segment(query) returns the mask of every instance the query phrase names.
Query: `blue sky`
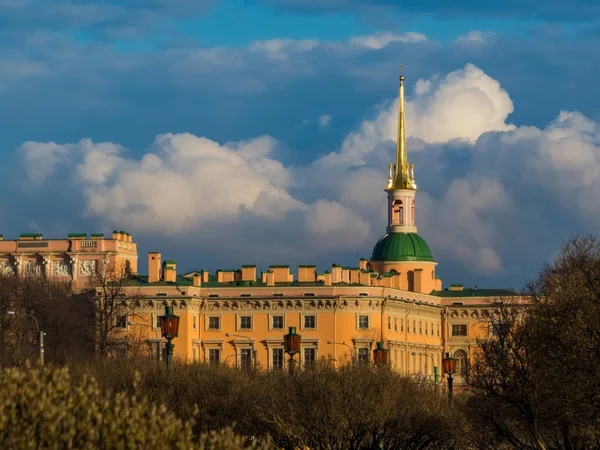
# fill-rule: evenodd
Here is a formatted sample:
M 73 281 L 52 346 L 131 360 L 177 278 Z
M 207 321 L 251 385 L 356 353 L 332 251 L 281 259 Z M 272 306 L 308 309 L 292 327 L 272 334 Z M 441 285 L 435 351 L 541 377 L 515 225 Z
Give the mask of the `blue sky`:
M 55 238 L 70 232 L 126 229 L 138 240 L 143 268 L 147 251 L 161 251 L 185 269 L 236 267 L 242 264 L 319 264 L 322 271 L 332 263 L 349 264 L 368 255 L 385 228 L 385 171 L 393 155 L 394 104 L 399 62 L 404 62 L 411 116 L 408 120 L 409 152 L 417 167 L 419 228 L 440 264 L 438 271 L 445 281 L 501 287 L 519 287 L 550 259 L 565 237 L 597 230 L 600 218 L 595 206 L 600 187 L 598 83 L 600 31 L 600 2 L 589 0 L 566 2 L 533 0 L 516 2 L 348 0 L 138 0 L 133 2 L 62 0 L 0 0 L 0 173 L 2 177 L 0 231 L 7 239 L 24 232 L 40 232 Z

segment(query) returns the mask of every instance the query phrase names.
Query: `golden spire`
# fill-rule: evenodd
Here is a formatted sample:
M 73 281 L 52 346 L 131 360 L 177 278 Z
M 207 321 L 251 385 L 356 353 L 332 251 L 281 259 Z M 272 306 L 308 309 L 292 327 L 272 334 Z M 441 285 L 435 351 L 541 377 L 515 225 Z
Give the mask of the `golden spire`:
M 400 64 L 399 91 L 398 118 L 398 129 L 395 174 L 392 186 L 390 188 L 388 182 L 388 189 L 416 189 L 416 185 L 414 181 L 414 176 L 410 177 L 409 165 L 407 161 L 407 150 L 405 124 L 404 101 L 404 86 L 403 63 Z M 413 168 L 413 175 L 414 173 L 414 166 Z

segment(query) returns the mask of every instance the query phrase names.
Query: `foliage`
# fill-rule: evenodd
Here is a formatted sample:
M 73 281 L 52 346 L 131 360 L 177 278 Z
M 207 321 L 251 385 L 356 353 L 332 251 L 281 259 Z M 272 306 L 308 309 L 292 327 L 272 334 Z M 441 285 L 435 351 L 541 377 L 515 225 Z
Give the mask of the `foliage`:
M 246 448 L 244 438 L 235 435 L 228 429 L 213 432 L 194 437 L 192 430 L 193 422 L 179 419 L 163 405 L 157 404 L 137 394 L 116 393 L 101 389 L 95 380 L 86 374 L 76 380 L 72 379 L 67 369 L 34 369 L 27 367 L 23 369 L 12 368 L 4 370 L 1 375 L 3 382 L 0 386 L 0 396 L 3 400 L 0 406 L 0 440 L 5 448 L 27 449 L 32 448 L 57 449 L 62 448 L 94 449 L 98 448 L 111 449 L 137 448 L 144 449 L 205 449 L 232 450 Z M 269 449 L 268 441 L 263 445 L 255 444 L 250 447 L 256 449 Z
M 117 365 L 106 361 L 96 361 L 89 367 L 78 366 L 79 376 L 92 371 L 99 374 L 99 382 L 107 388 L 143 395 L 157 403 L 163 403 L 180 418 L 190 417 L 197 410 L 194 432 L 198 434 L 221 429 L 235 423 L 235 433 L 261 440 L 270 435 L 280 448 L 294 449 L 306 446 L 312 449 L 447 448 L 454 442 L 454 434 L 449 419 L 446 399 L 433 392 L 430 385 L 416 383 L 388 370 L 376 370 L 372 367 L 350 365 L 335 369 L 331 365 L 322 363 L 291 376 L 282 371 L 262 372 L 247 372 L 231 368 L 198 364 L 177 364 L 169 371 L 158 365 L 142 361 L 126 360 Z
M 530 302 L 526 308 L 516 305 L 502 305 L 491 318 L 498 333 L 496 338 L 481 342 L 478 357 L 471 363 L 469 382 L 474 394 L 467 403 L 473 440 L 481 448 L 497 448 L 501 444 L 532 449 L 563 449 L 590 448 L 600 446 L 600 314 L 600 242 L 594 237 L 572 239 L 565 243 L 553 263 L 544 267 L 537 279 L 528 284 L 526 293 Z

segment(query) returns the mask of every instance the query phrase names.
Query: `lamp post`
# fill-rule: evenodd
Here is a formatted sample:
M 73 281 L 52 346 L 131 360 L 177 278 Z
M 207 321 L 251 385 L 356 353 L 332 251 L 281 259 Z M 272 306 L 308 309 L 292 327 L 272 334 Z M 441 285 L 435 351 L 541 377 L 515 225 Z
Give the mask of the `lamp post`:
M 38 336 L 39 350 L 39 365 L 44 367 L 44 352 L 45 354 L 44 345 L 44 339 L 45 333 L 40 328 L 38 320 L 34 316 L 33 314 L 25 314 L 31 318 L 35 321 Z M 6 311 L 6 315 L 15 315 L 15 311 Z
M 434 377 L 434 387 L 437 392 L 438 386 L 438 368 L 435 364 L 435 361 L 432 355 L 413 352 L 411 352 L 412 356 L 417 355 L 429 357 L 432 361 L 433 365 Z
M 290 374 L 294 373 L 295 360 L 294 359 L 295 354 L 300 351 L 301 343 L 301 336 L 296 333 L 296 327 L 289 327 L 289 333 L 284 336 L 284 345 L 285 351 L 289 356 L 289 370 Z
M 247 339 L 250 343 L 252 354 L 252 365 L 255 370 L 257 366 L 257 352 L 254 347 L 254 340 L 247 336 L 229 333 L 226 333 L 225 336 L 228 337 L 238 337 L 242 338 Z
M 452 358 L 451 353 L 446 353 L 446 357 L 442 361 L 444 373 L 448 375 L 448 398 L 451 403 L 453 394 L 452 392 L 453 384 L 453 374 L 455 373 L 456 365 L 456 359 Z
M 174 345 L 172 344 L 172 340 L 178 336 L 179 326 L 180 317 L 173 314 L 173 306 L 166 306 L 165 309 L 165 315 L 160 316 L 161 329 L 162 337 L 167 339 L 166 349 L 167 351 L 167 368 L 170 368 L 172 366 Z
M 384 348 L 384 343 L 381 341 L 377 341 L 376 347 L 373 351 L 373 356 L 375 364 L 379 367 L 383 367 L 387 364 L 389 355 L 389 350 Z
M 354 349 L 349 345 L 344 342 L 346 341 L 338 342 L 337 342 L 329 340 L 328 342 L 327 340 L 327 344 L 339 345 L 343 345 L 347 347 L 349 349 L 352 361 L 353 365 L 356 359 Z

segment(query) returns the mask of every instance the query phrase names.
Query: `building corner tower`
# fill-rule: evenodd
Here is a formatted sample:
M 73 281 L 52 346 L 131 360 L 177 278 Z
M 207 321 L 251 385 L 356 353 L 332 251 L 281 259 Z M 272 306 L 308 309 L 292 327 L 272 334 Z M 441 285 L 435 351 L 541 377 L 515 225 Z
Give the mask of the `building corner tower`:
M 407 152 L 404 105 L 404 75 L 399 76 L 398 128 L 396 158 L 395 165 L 390 164 L 388 181 L 386 189 L 388 201 L 388 222 L 385 235 L 376 243 L 370 262 L 371 268 L 381 273 L 397 272 L 401 274 L 401 288 L 417 292 L 428 293 L 441 287 L 441 281 L 435 278 L 435 268 L 437 264 L 434 260 L 428 245 L 417 233 L 416 218 L 416 198 L 417 187 L 414 175 L 414 164 L 410 165 L 407 159 Z

